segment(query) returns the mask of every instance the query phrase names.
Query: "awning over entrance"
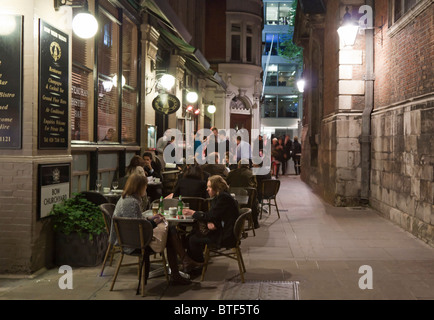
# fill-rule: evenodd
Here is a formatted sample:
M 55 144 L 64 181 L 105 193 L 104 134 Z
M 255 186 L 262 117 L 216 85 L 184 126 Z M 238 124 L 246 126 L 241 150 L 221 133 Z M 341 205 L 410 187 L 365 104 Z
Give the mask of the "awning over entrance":
M 210 69 L 210 65 L 199 49 L 196 48 L 188 43 L 192 38 L 184 26 L 166 0 L 143 0 L 142 5 L 146 11 L 158 19 L 167 29 L 163 28 L 159 29 L 160 35 L 163 40 L 170 45 L 177 48 L 180 55 L 186 59 L 186 65 L 188 69 L 214 82 L 226 90 L 227 86 L 225 82 L 221 78 L 214 70 Z

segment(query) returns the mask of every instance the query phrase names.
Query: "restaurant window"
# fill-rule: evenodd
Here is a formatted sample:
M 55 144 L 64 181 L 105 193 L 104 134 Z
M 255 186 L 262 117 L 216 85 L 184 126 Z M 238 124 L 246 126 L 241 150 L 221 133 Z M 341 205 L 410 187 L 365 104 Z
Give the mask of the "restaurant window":
M 98 141 L 106 142 L 118 142 L 119 128 L 118 129 L 119 109 L 119 89 L 118 91 L 119 82 L 125 79 L 118 79 L 119 69 L 120 27 L 120 23 L 117 11 L 113 10 L 110 4 L 103 2 L 104 6 L 99 9 L 99 22 L 102 26 L 98 44 L 98 104 L 97 102 L 98 116 L 97 120 L 98 124 L 97 131 Z
M 71 141 L 93 141 L 93 124 L 94 110 L 93 106 L 94 96 L 93 91 L 94 47 L 94 39 L 83 39 L 76 36 L 75 33 L 72 33 L 72 71 L 71 76 L 72 80 L 71 87 Z M 94 13 L 94 8 L 93 1 L 89 1 L 89 10 Z M 74 13 L 78 10 L 74 8 Z

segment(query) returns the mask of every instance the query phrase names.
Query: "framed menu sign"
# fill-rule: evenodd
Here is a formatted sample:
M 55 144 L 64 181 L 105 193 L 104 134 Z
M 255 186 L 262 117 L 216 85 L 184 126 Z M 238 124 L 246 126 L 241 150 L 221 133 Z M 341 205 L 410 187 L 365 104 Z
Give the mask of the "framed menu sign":
M 69 66 L 68 62 L 69 46 L 69 40 L 68 35 L 49 25 L 40 19 L 39 34 L 39 108 L 38 131 L 38 149 L 66 149 L 68 146 L 68 98 L 69 88 L 68 84 Z
M 39 165 L 39 214 L 39 218 L 43 218 L 48 216 L 53 206 L 65 200 L 70 198 L 70 163 L 62 163 L 60 164 L 46 164 Z
M 23 16 L 7 15 L 0 14 L 1 27 L 0 30 L 0 149 L 21 149 L 22 145 L 22 66 Z

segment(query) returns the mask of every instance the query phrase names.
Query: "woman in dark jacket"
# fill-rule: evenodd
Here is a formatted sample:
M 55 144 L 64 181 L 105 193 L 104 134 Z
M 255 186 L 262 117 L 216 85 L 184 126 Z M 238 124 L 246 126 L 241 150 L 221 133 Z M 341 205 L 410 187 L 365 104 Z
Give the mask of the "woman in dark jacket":
M 203 251 L 206 243 L 222 247 L 232 247 L 236 245 L 236 240 L 233 231 L 236 220 L 239 215 L 238 205 L 236 201 L 228 192 L 228 186 L 226 182 L 221 176 L 216 175 L 209 178 L 207 184 L 207 190 L 210 197 L 213 198 L 211 204 L 211 208 L 208 212 L 196 211 L 189 209 L 183 209 L 183 215 L 193 215 L 194 219 L 207 224 L 209 232 L 205 235 L 198 232 L 193 232 L 189 237 L 189 246 L 187 252 L 190 257 L 197 262 L 204 262 Z M 184 266 L 184 271 L 188 271 L 188 266 Z
M 200 166 L 196 163 L 192 164 L 187 164 L 186 170 L 181 177 L 179 177 L 176 185 L 174 189 L 173 197 L 176 198 L 180 195 L 184 197 L 199 197 L 206 198 L 208 197 L 207 190 L 207 184 L 205 179 L 204 181 L 204 174 Z

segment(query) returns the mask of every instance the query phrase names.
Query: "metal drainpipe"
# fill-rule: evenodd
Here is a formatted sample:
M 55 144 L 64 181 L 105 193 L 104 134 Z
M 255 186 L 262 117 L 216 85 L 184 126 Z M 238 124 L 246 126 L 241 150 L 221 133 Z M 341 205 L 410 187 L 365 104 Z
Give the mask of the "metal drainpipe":
M 373 109 L 374 97 L 373 98 L 374 90 L 374 81 L 375 77 L 374 72 L 374 28 L 369 29 L 365 29 L 365 46 L 366 64 L 365 68 L 366 74 L 364 75 L 365 85 L 365 105 L 362 116 L 362 130 L 360 138 L 361 150 L 361 197 L 360 202 L 363 204 L 369 204 L 370 182 L 371 154 L 371 114 Z M 373 8 L 374 4 L 374 0 L 367 0 L 366 4 Z

